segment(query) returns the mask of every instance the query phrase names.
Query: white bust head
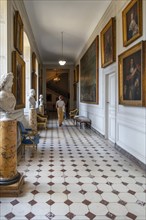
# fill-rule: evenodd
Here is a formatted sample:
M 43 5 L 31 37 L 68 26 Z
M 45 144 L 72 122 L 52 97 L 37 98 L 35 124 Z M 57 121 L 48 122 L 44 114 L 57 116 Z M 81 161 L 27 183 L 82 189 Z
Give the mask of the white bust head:
M 35 99 L 34 95 L 35 97 L 35 90 L 34 89 L 30 89 L 29 103 L 29 107 L 31 108 L 35 108 L 36 107 L 36 103 Z
M 30 89 L 30 96 L 35 96 L 35 90 L 34 89 Z
M 11 73 L 4 74 L 1 76 L 0 85 L 0 91 L 5 90 L 3 91 L 11 92 L 12 91 L 13 79 L 14 78 L 13 73 L 9 72 Z
M 14 110 L 16 103 L 16 99 L 12 92 L 11 93 L 12 89 L 13 81 L 14 76 L 13 78 L 13 73 L 10 72 L 10 73 L 5 74 L 1 76 L 0 83 L 0 111 L 4 112 L 8 114 L 8 113 L 12 113 Z
M 43 105 L 43 95 L 41 93 L 39 97 L 40 105 Z

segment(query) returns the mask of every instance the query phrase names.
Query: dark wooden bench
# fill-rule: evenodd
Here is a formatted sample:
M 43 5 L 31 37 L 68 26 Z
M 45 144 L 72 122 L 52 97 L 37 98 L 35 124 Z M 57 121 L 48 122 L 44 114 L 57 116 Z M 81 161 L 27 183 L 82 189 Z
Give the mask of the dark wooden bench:
M 91 120 L 88 118 L 84 116 L 80 116 L 78 115 L 74 117 L 75 123 L 77 126 L 77 123 L 80 123 L 80 129 L 82 126 L 82 124 L 84 124 L 90 127 L 91 127 Z

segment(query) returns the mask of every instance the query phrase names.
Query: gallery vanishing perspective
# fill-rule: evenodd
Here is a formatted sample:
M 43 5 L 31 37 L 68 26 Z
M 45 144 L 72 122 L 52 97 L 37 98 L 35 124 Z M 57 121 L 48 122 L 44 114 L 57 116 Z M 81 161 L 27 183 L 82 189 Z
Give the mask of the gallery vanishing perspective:
M 146 0 L 124 0 L 120 1 L 108 0 L 93 1 L 89 0 L 76 1 L 14 0 L 0 0 L 0 28 L 1 32 L 0 43 L 0 172 L 0 220 L 65 220 L 69 219 L 76 220 L 146 220 L 146 215 L 146 69 Z M 67 62 L 62 66 L 58 64 L 60 58 Z M 62 32 L 62 42 L 59 36 Z

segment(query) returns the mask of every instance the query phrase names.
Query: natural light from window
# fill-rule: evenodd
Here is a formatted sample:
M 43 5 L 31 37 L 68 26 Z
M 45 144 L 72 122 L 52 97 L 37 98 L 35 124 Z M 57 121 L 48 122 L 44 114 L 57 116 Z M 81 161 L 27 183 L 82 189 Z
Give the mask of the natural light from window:
M 7 1 L 0 0 L 0 75 L 7 73 Z

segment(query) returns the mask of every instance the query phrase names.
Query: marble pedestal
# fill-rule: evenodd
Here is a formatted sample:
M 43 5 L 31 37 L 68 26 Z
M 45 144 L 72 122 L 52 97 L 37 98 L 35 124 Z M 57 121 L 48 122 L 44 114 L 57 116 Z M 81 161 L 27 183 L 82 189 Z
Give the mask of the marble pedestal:
M 23 174 L 20 174 L 17 170 L 17 121 L 15 120 L 11 120 L 7 119 L 9 120 L 0 121 L 0 196 L 18 196 L 21 190 L 24 180 Z
M 29 111 L 29 125 L 33 131 L 37 132 L 37 116 L 36 109 L 35 108 L 31 108 Z
M 39 108 L 39 110 L 40 114 L 44 115 L 44 105 L 40 105 Z

